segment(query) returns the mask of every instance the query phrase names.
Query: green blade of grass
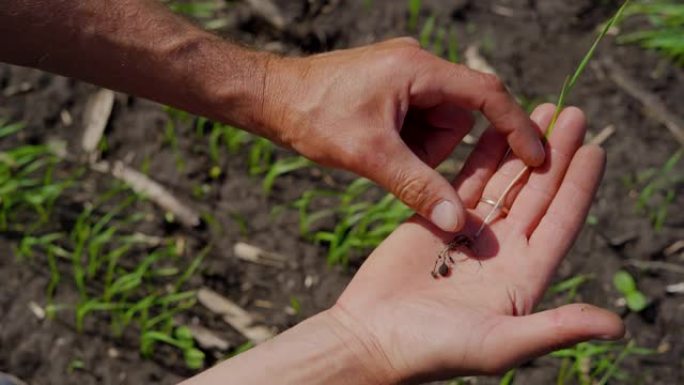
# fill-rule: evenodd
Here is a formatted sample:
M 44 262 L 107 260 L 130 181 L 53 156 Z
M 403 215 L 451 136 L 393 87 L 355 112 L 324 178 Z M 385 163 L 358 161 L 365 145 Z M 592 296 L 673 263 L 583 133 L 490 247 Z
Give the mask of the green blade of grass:
M 573 89 L 588 64 L 593 57 L 600 43 L 608 32 L 622 16 L 630 1 L 626 0 L 614 15 L 606 24 L 598 35 L 587 53 L 580 62 L 573 75 L 566 79 L 564 83 L 558 100 L 556 104 L 556 109 L 552 119 L 544 134 L 547 139 L 552 133 L 558 118 L 565 104 L 565 100 L 570 91 Z
M 606 24 L 597 37 L 589 50 L 578 66 L 574 74 L 570 79 L 568 86 L 571 90 L 579 78 L 585 69 L 585 68 L 594 55 L 595 51 L 602 40 L 608 32 L 621 18 L 630 2 L 630 0 L 626 0 L 610 20 Z

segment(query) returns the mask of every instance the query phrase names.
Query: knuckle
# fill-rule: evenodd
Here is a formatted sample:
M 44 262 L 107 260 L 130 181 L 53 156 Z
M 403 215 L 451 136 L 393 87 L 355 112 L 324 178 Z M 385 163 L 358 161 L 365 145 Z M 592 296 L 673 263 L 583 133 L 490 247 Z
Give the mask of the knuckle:
M 336 149 L 336 164 L 342 168 L 354 172 L 363 176 L 367 176 L 367 171 L 369 167 L 369 163 L 372 159 L 368 152 L 359 146 L 355 146 L 341 146 Z
M 413 37 L 405 36 L 406 37 L 401 37 L 393 39 L 393 41 L 395 41 L 398 43 L 413 47 L 420 47 L 420 43 L 417 39 Z
M 416 208 L 424 208 L 430 201 L 429 185 L 426 181 L 418 177 L 407 175 L 402 172 L 398 178 L 396 193 L 398 198 L 407 204 Z
M 395 71 L 404 67 L 409 66 L 421 57 L 425 53 L 419 45 L 408 44 L 408 45 L 395 46 L 384 52 L 384 63 Z
M 498 93 L 502 93 L 507 92 L 504 82 L 500 79 L 497 75 L 489 73 L 480 73 L 481 81 L 485 88 Z
M 346 163 L 345 168 L 352 170 L 364 176 L 369 175 L 368 171 L 374 168 L 373 164 L 374 160 L 372 153 L 357 148 L 357 149 L 348 151 L 344 156 L 344 159 L 346 159 Z

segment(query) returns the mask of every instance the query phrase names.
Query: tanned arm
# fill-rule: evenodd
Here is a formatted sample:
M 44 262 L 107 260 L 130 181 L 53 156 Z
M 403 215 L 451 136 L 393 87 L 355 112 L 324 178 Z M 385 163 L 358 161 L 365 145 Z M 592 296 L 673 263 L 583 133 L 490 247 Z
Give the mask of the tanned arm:
M 433 168 L 447 158 L 472 127 L 471 110 L 480 110 L 507 141 L 513 151 L 529 165 L 540 165 L 545 157 L 539 131 L 499 79 L 443 60 L 423 50 L 415 39 L 402 38 L 362 47 L 300 58 L 284 58 L 239 47 L 207 32 L 171 12 L 156 0 L 13 0 L 0 6 L 0 60 L 51 71 L 150 99 L 243 128 L 290 148 L 319 163 L 348 170 L 373 180 L 393 193 L 407 205 L 445 231 L 456 232 L 464 226 L 466 216 L 463 204 L 453 186 Z
M 13 0 L 0 7 L 0 55 L 0 60 L 19 65 L 32 67 L 80 79 L 116 90 L 150 99 L 218 120 L 241 126 L 262 135 L 273 136 L 265 131 L 261 109 L 264 99 L 264 85 L 270 54 L 249 50 L 230 43 L 195 26 L 182 17 L 172 13 L 160 2 L 153 0 L 92 0 L 84 1 L 62 0 Z

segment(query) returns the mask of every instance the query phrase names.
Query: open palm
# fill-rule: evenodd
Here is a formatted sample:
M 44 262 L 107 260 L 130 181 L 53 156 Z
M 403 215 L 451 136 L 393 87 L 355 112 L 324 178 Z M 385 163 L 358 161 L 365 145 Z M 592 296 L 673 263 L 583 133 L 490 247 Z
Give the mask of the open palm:
M 455 264 L 449 276 L 434 280 L 430 273 L 438 254 L 455 235 L 444 233 L 417 216 L 401 226 L 372 253 L 333 309 L 342 322 L 355 331 L 370 353 L 384 363 L 384 369 L 398 381 L 420 381 L 456 375 L 499 372 L 517 363 L 559 347 L 594 338 L 614 339 L 622 336 L 624 329 L 621 320 L 611 313 L 589 305 L 577 304 L 535 314 L 531 312 L 541 298 L 560 261 L 567 253 L 583 224 L 604 168 L 604 152 L 596 146 L 582 146 L 585 130 L 585 121 L 581 111 L 570 107 L 562 113 L 547 147 L 547 161 L 506 198 L 510 211 L 491 223 L 475 241 L 471 253 L 463 247 L 452 252 Z M 473 236 L 492 206 L 481 200 L 496 200 L 523 166 L 521 161 L 507 156 L 506 139 L 490 129 L 483 136 L 454 185 L 469 211 L 469 222 L 462 233 Z M 543 105 L 531 115 L 540 127 L 547 127 L 553 113 L 553 105 Z

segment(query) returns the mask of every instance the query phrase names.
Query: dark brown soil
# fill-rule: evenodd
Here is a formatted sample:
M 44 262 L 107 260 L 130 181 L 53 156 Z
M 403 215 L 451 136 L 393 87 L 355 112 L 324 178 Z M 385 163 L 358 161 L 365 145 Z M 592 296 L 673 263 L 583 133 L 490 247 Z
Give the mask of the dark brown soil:
M 163 139 L 163 128 L 168 116 L 159 105 L 119 94 L 108 126 L 106 159 L 126 159 L 136 169 L 149 162 L 151 175 L 185 201 L 217 217 L 223 230 L 199 229 L 191 230 L 165 225 L 162 213 L 149 203 L 137 208 L 157 217 L 145 225 L 150 234 L 185 237 L 198 249 L 209 241 L 215 245 L 192 287 L 207 286 L 236 301 L 279 332 L 331 305 L 352 276 L 354 268 L 328 267 L 325 260 L 326 250 L 299 237 L 297 214 L 290 209 L 274 216 L 273 209 L 287 204 L 309 189 L 344 185 L 352 176 L 311 168 L 279 178 L 273 194 L 264 197 L 259 179 L 248 175 L 244 152 L 222 158 L 223 176 L 214 181 L 207 177 L 210 164 L 205 141 L 192 136 L 190 125 L 181 125 L 180 150 L 186 162 L 183 172 L 177 169 L 175 155 Z M 679 147 L 666 129 L 643 113 L 640 104 L 620 91 L 602 72 L 590 68 L 568 101 L 586 110 L 593 135 L 611 123 L 618 129 L 605 144 L 609 159 L 606 175 L 591 214 L 596 221 L 584 230 L 573 251 L 559 269 L 558 280 L 585 273 L 593 278 L 579 290 L 578 299 L 604 306 L 624 315 L 629 334 L 640 346 L 658 350 L 658 354 L 628 358 L 622 368 L 631 375 L 621 383 L 667 385 L 684 383 L 684 335 L 684 296 L 666 295 L 665 286 L 683 281 L 683 274 L 665 270 L 638 270 L 629 261 L 657 261 L 684 265 L 683 254 L 666 256 L 662 250 L 684 237 L 684 195 L 680 190 L 663 229 L 655 232 L 647 217 L 635 209 L 635 191 L 624 181 L 649 168 L 661 166 Z M 46 267 L 15 260 L 16 235 L 0 236 L 0 371 L 11 373 L 33 384 L 172 384 L 190 375 L 177 353 L 165 351 L 148 360 L 140 358 L 134 339 L 113 339 L 97 321 L 88 326 L 85 334 L 76 333 L 70 316 L 51 321 L 40 321 L 29 311 L 28 302 L 44 303 L 48 275 Z M 566 75 L 572 71 L 595 35 L 595 27 L 615 11 L 615 2 L 545 0 L 469 1 L 425 1 L 419 25 L 430 15 L 435 14 L 438 26 L 455 27 L 461 48 L 479 42 L 483 53 L 515 94 L 537 101 L 552 101 Z M 222 33 L 237 41 L 290 54 L 310 53 L 361 45 L 407 34 L 405 2 L 392 0 L 358 1 L 283 1 L 277 2 L 290 22 L 284 31 L 277 31 L 253 13 L 244 2 L 233 2 L 226 14 L 229 24 Z M 80 119 L 86 98 L 97 88 L 77 81 L 22 68 L 0 65 L 0 89 L 8 90 L 26 82 L 30 90 L 10 96 L 0 96 L 0 116 L 28 124 L 20 139 L 26 142 L 42 142 L 51 138 L 64 138 L 74 147 L 82 129 Z M 684 97 L 684 72 L 654 53 L 608 42 L 602 46 L 598 58 L 611 57 L 660 98 L 679 115 Z M 612 275 L 621 267 L 629 270 L 652 303 L 642 314 L 631 313 L 615 304 L 620 297 L 612 285 Z M 286 269 L 277 269 L 238 262 L 232 250 L 238 240 L 289 256 L 294 263 Z M 544 357 L 527 364 L 517 372 L 516 384 L 554 384 L 560 361 Z M 186 315 L 217 331 L 235 347 L 246 341 L 199 305 Z M 71 212 L 72 219 L 99 189 L 103 177 L 91 176 L 90 185 L 65 201 L 61 213 Z M 211 191 L 204 199 L 193 198 L 192 185 L 209 183 Z M 293 296 L 300 301 L 302 309 L 296 316 L 284 312 Z M 75 121 L 70 127 L 59 116 L 67 110 Z M 454 156 L 461 159 L 469 149 L 464 144 Z M 75 360 L 83 361 L 82 369 L 69 370 Z M 480 378 L 478 384 L 499 383 L 496 379 Z M 235 218 L 247 218 L 245 230 Z M 223 355 L 210 353 L 210 363 Z M 0 149 L 13 145 L 0 142 Z

